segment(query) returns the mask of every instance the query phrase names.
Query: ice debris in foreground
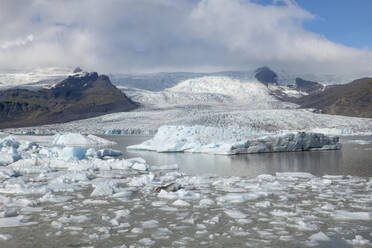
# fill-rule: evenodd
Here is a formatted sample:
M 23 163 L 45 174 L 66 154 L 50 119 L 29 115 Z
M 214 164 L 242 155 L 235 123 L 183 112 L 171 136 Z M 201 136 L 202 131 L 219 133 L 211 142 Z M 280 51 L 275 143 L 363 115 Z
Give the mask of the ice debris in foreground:
M 309 133 L 303 132 L 271 135 L 259 137 L 250 131 L 201 126 L 194 126 L 190 127 L 182 126 L 161 126 L 154 138 L 137 145 L 129 146 L 128 149 L 139 150 L 145 150 L 161 152 L 185 152 L 204 153 L 229 155 L 243 153 L 287 152 L 294 151 L 325 150 L 334 150 L 342 148 L 338 137 L 333 137 L 318 133 Z
M 344 176 L 328 176 L 318 177 L 308 173 L 299 172 L 291 173 L 277 173 L 273 175 L 261 175 L 257 177 L 226 177 L 206 175 L 193 176 L 180 173 L 175 165 L 151 167 L 142 158 L 112 158 L 104 159 L 94 156 L 98 152 L 96 148 L 78 147 L 93 155 L 69 160 L 44 151 L 55 151 L 66 147 L 45 147 L 35 144 L 27 148 L 19 141 L 8 138 L 1 146 L 14 148 L 21 157 L 18 161 L 0 167 L 0 226 L 2 230 L 0 237 L 0 247 L 32 247 L 38 239 L 37 245 L 45 247 L 79 246 L 84 243 L 86 247 L 131 247 L 149 246 L 184 247 L 198 247 L 204 244 L 213 247 L 234 247 L 238 244 L 246 244 L 257 247 L 299 247 L 323 245 L 330 248 L 335 241 L 348 245 L 367 247 L 371 245 L 370 226 L 372 203 L 372 178 Z M 104 154 L 113 154 L 113 152 L 100 152 Z

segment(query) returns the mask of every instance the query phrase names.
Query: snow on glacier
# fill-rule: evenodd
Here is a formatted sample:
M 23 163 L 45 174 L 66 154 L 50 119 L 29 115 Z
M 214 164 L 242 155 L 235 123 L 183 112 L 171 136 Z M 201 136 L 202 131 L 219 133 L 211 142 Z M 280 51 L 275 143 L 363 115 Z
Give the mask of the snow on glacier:
M 189 127 L 181 126 L 162 126 L 158 131 L 156 135 L 151 139 L 141 144 L 129 146 L 128 149 L 133 150 L 145 150 L 161 152 L 194 152 L 199 153 L 222 154 L 228 155 L 242 153 L 282 152 L 291 151 L 325 150 L 340 149 L 341 147 L 338 137 L 329 137 L 322 134 L 314 133 L 292 133 L 277 135 L 261 135 L 261 137 L 251 130 L 247 130 L 225 129 L 212 127 L 198 126 Z
M 150 135 L 154 135 L 159 127 L 165 125 L 185 125 L 189 126 L 202 125 L 215 127 L 249 129 L 258 131 L 275 133 L 283 131 L 298 131 L 317 132 L 332 135 L 354 135 L 359 134 L 366 135 L 371 134 L 372 120 L 367 118 L 357 118 L 313 113 L 311 110 L 297 109 L 297 105 L 281 101 L 272 96 L 271 87 L 267 88 L 252 78 L 238 78 L 220 75 L 202 76 L 186 79 L 171 87 L 158 92 L 131 88 L 121 88 L 133 100 L 140 103 L 142 107 L 130 112 L 115 113 L 92 118 L 65 123 L 18 129 L 8 129 L 13 133 L 51 134 L 62 132 L 77 132 L 101 134 Z

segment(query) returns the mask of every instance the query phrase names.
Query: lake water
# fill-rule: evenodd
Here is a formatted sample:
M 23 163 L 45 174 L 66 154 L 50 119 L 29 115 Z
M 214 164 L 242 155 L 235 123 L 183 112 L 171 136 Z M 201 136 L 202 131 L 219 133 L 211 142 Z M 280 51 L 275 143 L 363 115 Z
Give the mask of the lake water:
M 61 168 L 53 161 L 46 166 L 28 165 L 18 166 L 19 175 L 12 176 L 12 171 L 6 166 L 0 167 L 0 247 L 12 248 L 25 247 L 130 247 L 337 247 L 369 247 L 372 242 L 372 176 L 372 150 L 371 137 L 351 137 L 343 139 L 344 148 L 337 151 L 256 154 L 229 156 L 199 154 L 167 153 L 125 151 L 127 146 L 145 141 L 152 137 L 103 136 L 118 143 L 113 148 L 123 151 L 126 158 L 144 157 L 150 165 L 178 164 L 182 173 L 175 171 L 140 171 L 125 169 L 109 169 L 110 160 L 98 160 L 101 167 L 94 168 L 94 160 L 77 162 Z M 156 191 L 157 187 L 175 183 L 182 187 L 177 192 Z M 29 137 L 48 144 L 51 137 Z M 304 173 L 285 173 L 273 175 L 277 172 L 300 172 L 311 172 L 314 176 Z M 342 176 L 323 176 L 327 174 Z M 88 167 L 80 167 L 81 163 Z
M 242 154 L 231 156 L 203 154 L 179 153 L 160 153 L 144 151 L 127 151 L 126 147 L 131 145 L 138 144 L 152 137 L 126 136 L 102 136 L 105 138 L 117 142 L 112 148 L 122 151 L 125 158 L 142 157 L 151 165 L 155 165 L 178 164 L 181 171 L 191 175 L 207 174 L 211 174 L 223 176 L 250 176 L 254 177 L 263 174 L 274 174 L 277 172 L 307 172 L 317 176 L 330 175 L 372 176 L 372 136 L 356 137 L 349 137 L 341 138 L 341 142 L 343 146 L 342 150 L 299 152 L 268 153 L 254 154 Z

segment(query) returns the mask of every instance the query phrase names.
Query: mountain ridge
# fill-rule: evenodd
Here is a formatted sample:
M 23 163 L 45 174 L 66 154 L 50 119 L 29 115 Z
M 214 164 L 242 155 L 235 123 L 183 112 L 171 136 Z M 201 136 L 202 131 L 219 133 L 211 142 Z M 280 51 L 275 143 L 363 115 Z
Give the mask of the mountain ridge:
M 64 80 L 48 88 L 41 89 L 37 91 L 32 91 L 25 89 L 11 89 L 0 91 L 0 128 L 15 127 L 19 127 L 57 123 L 93 117 L 109 113 L 125 111 L 129 111 L 138 107 L 138 104 L 132 101 L 122 92 L 113 85 L 108 77 L 104 75 L 99 75 L 95 72 L 91 73 L 79 72 L 68 77 Z
M 367 77 L 355 80 L 350 83 L 342 85 L 335 85 L 325 88 L 325 90 L 308 95 L 295 100 L 293 101 L 298 104 L 303 108 L 312 108 L 322 113 L 336 115 L 340 115 L 356 117 L 372 118 L 372 78 Z

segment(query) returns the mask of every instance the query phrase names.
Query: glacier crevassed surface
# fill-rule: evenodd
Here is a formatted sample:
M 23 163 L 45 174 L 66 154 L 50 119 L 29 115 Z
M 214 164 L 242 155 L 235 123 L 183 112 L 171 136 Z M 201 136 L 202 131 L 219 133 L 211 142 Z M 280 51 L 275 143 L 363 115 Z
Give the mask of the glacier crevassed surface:
M 239 130 L 200 126 L 194 126 L 190 127 L 182 126 L 161 126 L 154 138 L 137 145 L 129 146 L 128 149 L 135 150 L 144 150 L 160 152 L 184 152 L 203 153 L 229 155 L 243 153 L 287 152 L 294 151 L 325 150 L 330 150 L 341 149 L 341 144 L 338 137 L 331 137 L 318 133 L 310 133 L 302 132 L 263 136 L 249 130 Z

